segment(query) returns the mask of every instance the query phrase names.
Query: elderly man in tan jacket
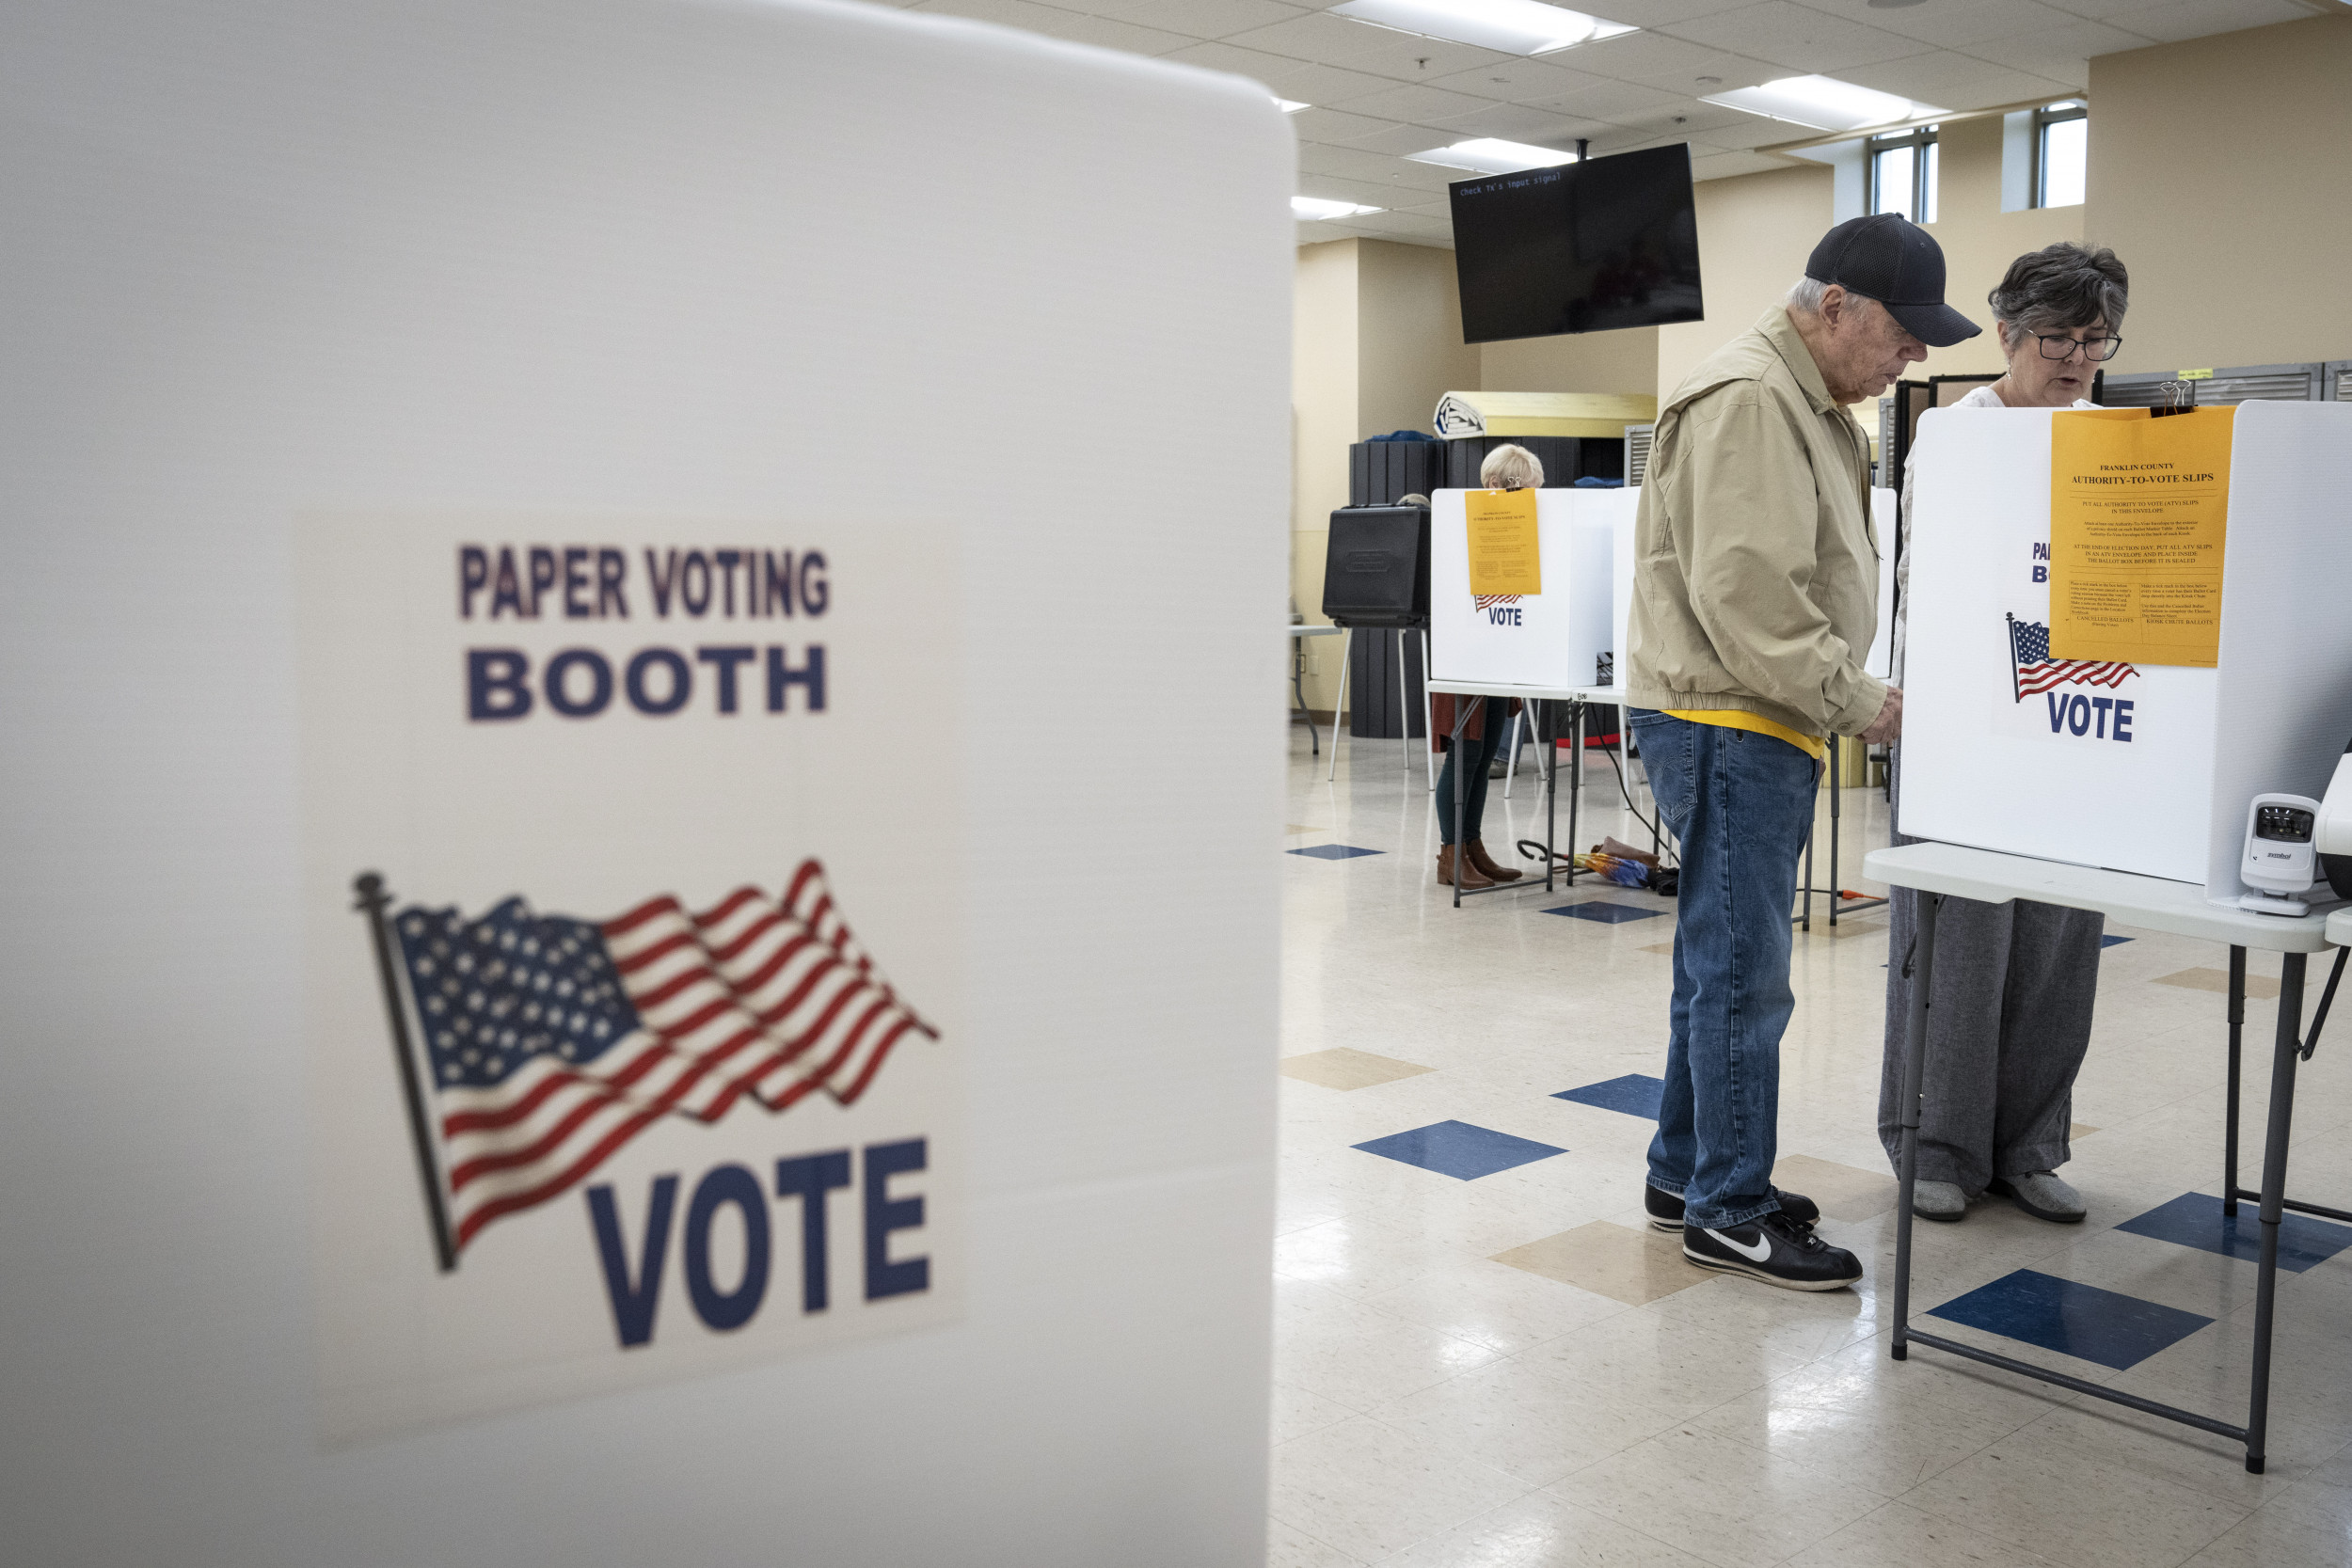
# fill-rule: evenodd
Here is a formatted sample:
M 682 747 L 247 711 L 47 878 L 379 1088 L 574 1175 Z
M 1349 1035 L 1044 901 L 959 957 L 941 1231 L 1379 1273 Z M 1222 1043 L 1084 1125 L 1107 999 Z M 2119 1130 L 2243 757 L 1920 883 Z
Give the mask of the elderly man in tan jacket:
M 1661 411 L 1638 513 L 1634 589 L 1629 628 L 1628 715 L 1663 818 L 1679 842 L 1681 864 L 1670 1041 L 1659 1130 L 1650 1148 L 1646 1209 L 1656 1227 L 1681 1231 L 1687 1259 L 1801 1291 L 1839 1290 L 1861 1278 L 1859 1259 L 1816 1236 L 1817 1205 L 1774 1187 L 1780 1038 L 1789 1017 L 1790 906 L 1829 733 L 1889 741 L 1900 731 L 1901 694 L 1861 668 L 1876 628 L 1879 542 L 1869 522 L 1867 439 L 1843 406 L 1883 392 L 1910 363 L 1979 330 L 1943 303 L 1945 265 L 1936 241 L 1901 218 L 1885 214 L 1838 225 L 1819 244 L 1787 302 L 1693 370 Z

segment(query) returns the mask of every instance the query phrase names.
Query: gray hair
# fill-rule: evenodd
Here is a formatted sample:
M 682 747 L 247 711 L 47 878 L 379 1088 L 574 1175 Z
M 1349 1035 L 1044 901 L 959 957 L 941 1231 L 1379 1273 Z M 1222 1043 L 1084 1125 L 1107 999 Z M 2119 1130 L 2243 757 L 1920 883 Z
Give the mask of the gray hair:
M 1820 316 L 1827 289 L 1834 285 L 1804 276 L 1789 288 L 1784 301 L 1788 309 L 1808 316 Z M 1849 299 L 1876 303 L 1848 288 L 1845 293 Z
M 1996 318 L 2004 349 L 2010 349 L 2023 334 L 2077 329 L 2102 324 L 2110 334 L 2118 331 L 2128 305 L 2128 273 L 2109 247 L 2090 248 L 2062 241 L 2016 259 L 1987 300 Z
M 1490 451 L 1482 462 L 1480 476 L 1482 487 L 1512 490 L 1543 487 L 1544 470 L 1539 459 L 1530 451 L 1516 444 L 1504 444 Z

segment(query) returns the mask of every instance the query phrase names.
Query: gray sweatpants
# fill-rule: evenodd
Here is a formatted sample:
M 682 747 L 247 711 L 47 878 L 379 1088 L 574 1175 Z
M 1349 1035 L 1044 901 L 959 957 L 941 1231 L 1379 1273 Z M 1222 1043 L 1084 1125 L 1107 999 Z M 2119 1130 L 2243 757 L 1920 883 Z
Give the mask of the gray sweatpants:
M 1993 1180 L 2056 1168 L 2068 1162 L 2073 1086 L 2090 1040 L 2104 921 L 2101 914 L 2021 900 L 1994 904 L 1947 895 L 1938 914 L 1918 1148 L 1917 1179 L 1955 1183 L 1975 1196 Z M 1907 974 L 1917 928 L 1919 894 L 1895 888 L 1892 898 L 1879 1133 L 1892 1164 L 1900 1164 L 1899 1101 L 1913 981 Z M 1919 842 L 1897 833 L 1897 845 Z M 1895 784 L 1899 790 L 1899 746 Z

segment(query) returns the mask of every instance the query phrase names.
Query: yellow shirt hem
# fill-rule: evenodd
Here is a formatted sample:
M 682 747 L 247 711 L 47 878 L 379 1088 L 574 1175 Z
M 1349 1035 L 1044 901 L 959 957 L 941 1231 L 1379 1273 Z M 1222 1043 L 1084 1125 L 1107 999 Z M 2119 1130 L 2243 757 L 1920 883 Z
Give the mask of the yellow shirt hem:
M 1714 710 L 1666 710 L 1669 716 L 1692 722 L 1715 725 L 1765 735 L 1784 741 L 1804 752 L 1818 762 L 1826 759 L 1826 741 L 1821 737 L 1806 736 L 1755 713 L 1740 709 L 1718 709 Z

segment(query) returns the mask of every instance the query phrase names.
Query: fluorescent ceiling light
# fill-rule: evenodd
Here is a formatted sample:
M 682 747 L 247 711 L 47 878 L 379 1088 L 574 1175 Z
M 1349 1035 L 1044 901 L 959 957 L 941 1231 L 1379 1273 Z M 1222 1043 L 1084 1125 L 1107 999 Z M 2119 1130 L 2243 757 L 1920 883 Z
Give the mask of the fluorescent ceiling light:
M 1344 0 L 1328 13 L 1395 30 L 1522 55 L 1536 55 L 1632 32 L 1639 29 L 1535 0 Z
M 1818 74 L 1776 80 L 1758 86 L 1703 97 L 1701 101 L 1818 130 L 1838 132 L 1947 115 L 1949 111 Z
M 1407 160 L 1490 174 L 1513 173 L 1527 169 L 1577 163 L 1577 154 L 1543 147 L 1492 138 L 1476 138 L 1405 156 Z
M 1295 113 L 1310 106 L 1308 103 L 1283 100 L 1277 96 L 1272 100 L 1284 114 Z
M 1307 221 L 1327 220 L 1379 212 L 1383 209 L 1343 201 L 1295 196 L 1291 200 L 1295 218 Z

